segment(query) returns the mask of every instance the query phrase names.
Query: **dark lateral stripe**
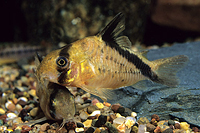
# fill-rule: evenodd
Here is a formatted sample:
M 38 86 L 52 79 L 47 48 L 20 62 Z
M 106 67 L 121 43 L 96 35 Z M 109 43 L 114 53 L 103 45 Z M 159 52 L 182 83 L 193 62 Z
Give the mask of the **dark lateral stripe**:
M 110 47 L 115 49 L 121 56 L 128 60 L 128 62 L 130 62 L 136 66 L 136 68 L 140 70 L 143 75 L 148 77 L 153 80 L 155 80 L 155 74 L 154 76 L 151 70 L 150 66 L 145 63 L 139 58 L 138 59 L 137 55 L 135 55 L 126 50 L 122 49 L 121 47 L 116 44 L 110 43 L 106 43 L 106 45 Z
M 69 44 L 65 45 L 65 46 L 61 48 L 61 50 L 59 54 L 59 56 L 66 56 L 64 57 L 69 58 L 69 54 L 68 51 L 72 45 L 73 44 Z
M 118 51 L 121 56 L 127 59 L 127 60 L 135 65 L 137 69 L 139 69 L 143 75 L 148 77 L 152 80 L 154 81 L 157 80 L 157 76 L 152 72 L 150 67 L 146 64 L 139 58 L 135 55 L 131 53 L 127 50 L 122 48 L 117 44 L 115 40 L 117 36 L 118 33 L 115 31 L 120 31 L 124 30 L 120 27 L 124 27 L 124 15 L 122 13 L 118 13 L 114 18 L 100 33 L 100 34 L 102 37 L 102 38 L 106 43 L 106 45 L 110 47 L 116 49 L 114 50 Z

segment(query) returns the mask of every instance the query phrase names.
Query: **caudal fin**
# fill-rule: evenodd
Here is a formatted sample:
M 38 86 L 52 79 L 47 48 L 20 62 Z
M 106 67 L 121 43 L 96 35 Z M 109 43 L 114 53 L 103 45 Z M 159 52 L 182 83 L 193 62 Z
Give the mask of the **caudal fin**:
M 153 82 L 155 82 L 166 85 L 170 87 L 174 87 L 178 85 L 179 84 L 179 80 L 176 75 L 176 73 L 180 70 L 186 65 L 188 61 L 188 57 L 184 55 L 180 55 L 176 56 L 167 58 L 159 59 L 152 62 L 152 69 L 156 74 L 158 77 L 156 81 Z

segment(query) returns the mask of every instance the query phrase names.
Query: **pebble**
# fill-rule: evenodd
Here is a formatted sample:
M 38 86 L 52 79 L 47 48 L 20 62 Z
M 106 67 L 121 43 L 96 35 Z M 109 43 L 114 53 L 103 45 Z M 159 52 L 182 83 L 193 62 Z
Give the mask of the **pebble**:
M 131 130 L 131 133 L 138 133 L 138 127 L 137 126 L 133 126 Z
M 92 112 L 89 116 L 93 116 L 101 114 L 101 111 L 100 110 L 96 110 Z
M 112 106 L 111 105 L 110 103 L 106 102 L 103 103 L 103 104 L 108 107 Z
M 138 133 L 145 133 L 146 131 L 146 124 L 139 124 L 138 129 Z
M 175 123 L 174 127 L 176 128 L 174 129 L 181 129 L 181 127 L 179 123 Z
M 117 130 L 121 133 L 121 132 L 124 133 L 125 133 L 126 128 L 125 124 L 119 124 L 121 125 L 117 126 Z
M 116 113 L 116 117 L 119 118 L 117 117 L 122 117 L 122 115 L 118 113 Z
M 136 118 L 137 117 L 137 113 L 136 112 L 132 112 L 131 115 L 132 117 Z
M 13 119 L 17 117 L 18 116 L 14 113 L 7 113 L 7 120 Z
M 96 103 L 99 103 L 99 100 L 95 98 L 92 100 L 92 105 L 96 105 Z
M 75 103 L 80 103 L 80 104 L 84 103 L 84 101 L 79 94 L 76 98 L 75 96 Z
M 155 119 L 158 123 L 160 120 L 160 119 L 158 115 L 154 114 L 151 116 L 151 119 Z
M 83 122 L 84 127 L 91 127 L 92 121 L 93 120 L 87 120 Z
M 158 125 L 154 131 L 156 133 L 160 133 L 161 131 L 160 127 Z
M 34 97 L 36 96 L 36 90 L 32 89 L 29 91 L 28 90 L 28 94 Z
M 147 123 L 146 127 L 148 132 L 153 132 L 156 128 L 157 127 L 152 124 L 148 123 Z
M 100 127 L 104 125 L 105 124 L 107 120 L 107 116 L 101 115 L 97 118 L 99 119 L 96 121 L 94 126 L 96 127 Z
M 32 128 L 27 125 L 23 125 L 22 128 L 22 132 L 21 130 L 22 133 L 29 132 Z
M 138 123 L 141 124 L 145 124 L 149 123 L 149 120 L 145 117 L 141 117 L 140 119 L 139 117 Z
M 20 97 L 19 99 L 18 97 L 18 102 L 17 103 L 23 106 L 27 104 L 28 100 L 26 97 Z
M 85 132 L 86 133 L 92 133 L 96 130 L 92 127 L 89 127 Z
M 37 114 L 39 109 L 40 108 L 37 107 L 33 108 L 30 112 L 30 116 L 35 117 L 36 117 Z
M 185 131 L 189 130 L 190 125 L 186 122 L 181 122 L 180 125 L 181 129 L 185 130 Z
M 49 129 L 50 127 L 51 126 L 47 123 L 45 123 L 41 125 L 40 130 L 40 131 L 44 131 L 43 132 Z
M 116 127 L 112 124 L 110 122 L 106 122 L 105 124 L 111 133 L 117 133 L 118 131 Z
M 5 110 L 1 108 L 0 109 L 0 115 L 4 115 L 5 114 Z
M 17 112 L 19 112 L 23 109 L 21 105 L 20 104 L 16 104 L 15 107 Z
M 168 128 L 161 133 L 173 133 L 173 129 L 169 128 Z
M 103 103 L 99 103 L 101 102 L 97 103 L 96 102 L 96 106 L 100 109 L 104 108 L 104 107 Z
M 126 119 L 125 124 L 128 129 L 132 127 L 135 123 L 135 121 L 130 119 Z
M 78 132 L 84 132 L 84 128 L 82 127 L 80 128 L 76 128 L 75 131 Z
M 192 131 L 197 132 L 199 132 L 199 129 L 197 127 L 193 127 L 192 130 Z
M 15 105 L 12 101 L 8 100 L 5 104 L 5 106 L 8 110 L 13 112 L 14 110 L 15 112 Z
M 119 117 L 113 120 L 113 124 L 118 126 L 119 125 L 120 125 L 127 119 L 124 117 Z M 115 127 L 116 127 L 116 126 L 115 125 Z
M 168 120 L 168 125 L 175 125 L 175 122 L 172 120 Z
M 21 117 L 18 117 L 12 120 L 12 122 L 16 124 L 24 123 L 23 122 L 23 120 L 22 122 Z
M 86 93 L 82 95 L 81 98 L 87 97 L 88 98 L 92 97 L 91 96 L 91 94 L 90 93 Z
M 88 114 L 86 112 L 82 111 L 81 111 L 80 115 L 79 115 L 82 120 L 86 120 L 88 118 Z
M 116 114 L 118 109 L 119 109 L 120 105 L 118 104 L 113 104 L 111 107 L 112 111 L 113 110 Z
M 78 122 L 76 123 L 78 128 L 82 128 L 80 127 L 84 128 L 84 125 L 82 123 Z

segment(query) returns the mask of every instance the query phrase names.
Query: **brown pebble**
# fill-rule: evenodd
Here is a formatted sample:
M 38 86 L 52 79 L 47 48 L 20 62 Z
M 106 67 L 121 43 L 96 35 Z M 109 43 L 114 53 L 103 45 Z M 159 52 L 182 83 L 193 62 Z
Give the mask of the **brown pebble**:
M 69 130 L 75 130 L 76 126 L 77 125 L 73 122 L 68 122 L 66 125 L 66 129 Z
M 199 129 L 197 127 L 193 127 L 192 130 L 192 131 L 197 132 L 199 132 Z
M 22 100 L 19 100 L 17 103 L 23 106 L 27 104 L 27 102 Z
M 181 127 L 179 123 L 175 123 L 174 127 L 176 128 L 174 129 L 181 129 Z
M 160 133 L 161 131 L 160 127 L 158 125 L 154 131 L 156 133 Z
M 11 102 L 7 105 L 7 109 L 10 111 L 15 111 L 15 104 Z
M 113 104 L 111 107 L 112 110 L 116 113 L 118 112 L 116 111 L 120 108 L 118 107 L 122 107 L 118 104 Z
M 153 132 L 156 128 L 153 124 L 147 123 L 146 127 L 148 132 L 152 132 L 153 133 Z
M 45 131 L 49 129 L 50 127 L 50 125 L 48 123 L 44 123 L 42 126 L 41 124 L 40 131 Z
M 32 128 L 27 125 L 23 125 L 22 128 L 22 129 L 21 133 L 26 133 L 32 129 Z
M 18 102 L 17 98 L 13 98 L 12 100 L 14 104 L 17 104 L 17 100 Z
M 152 119 L 151 119 L 150 123 L 154 125 L 155 126 L 157 126 L 157 122 L 158 123 L 154 118 Z
M 155 119 L 158 123 L 160 120 L 160 119 L 158 115 L 154 114 L 151 116 L 151 119 Z
M 113 123 L 113 120 L 117 118 L 116 115 L 112 114 L 111 113 L 109 121 L 112 123 Z
M 170 128 L 173 129 L 174 129 L 174 126 L 173 125 L 169 125 Z

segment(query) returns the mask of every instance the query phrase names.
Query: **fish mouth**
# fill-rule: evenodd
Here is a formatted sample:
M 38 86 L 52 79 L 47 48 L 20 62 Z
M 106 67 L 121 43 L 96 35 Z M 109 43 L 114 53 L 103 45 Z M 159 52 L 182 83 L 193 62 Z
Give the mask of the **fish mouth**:
M 69 68 L 67 68 L 63 70 L 58 78 L 58 83 L 62 84 L 66 84 L 64 83 L 66 78 L 67 78 L 67 73 L 69 70 Z

